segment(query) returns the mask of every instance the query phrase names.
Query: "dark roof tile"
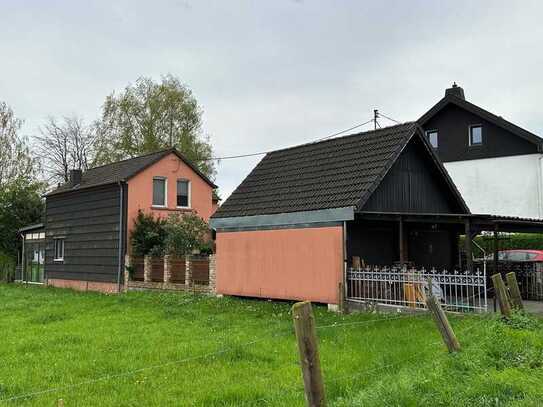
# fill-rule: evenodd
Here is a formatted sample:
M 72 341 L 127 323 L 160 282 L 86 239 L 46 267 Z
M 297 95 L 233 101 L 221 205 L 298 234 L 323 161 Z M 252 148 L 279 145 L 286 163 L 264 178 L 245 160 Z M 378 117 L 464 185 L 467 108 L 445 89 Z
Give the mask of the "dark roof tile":
M 69 182 L 60 186 L 48 194 L 48 196 L 66 192 L 84 189 L 97 186 L 111 184 L 127 180 L 135 175 L 144 169 L 157 162 L 164 157 L 172 153 L 175 154 L 198 174 L 203 179 L 214 188 L 216 188 L 212 181 L 203 174 L 187 159 L 175 149 L 171 148 L 140 156 L 89 169 L 82 174 L 81 184 L 73 187 Z
M 417 123 L 407 123 L 373 131 L 361 133 L 319 142 L 307 144 L 268 153 L 216 212 L 213 218 L 270 214 L 356 206 L 365 195 L 372 192 L 372 188 L 379 181 L 408 141 L 416 133 Z

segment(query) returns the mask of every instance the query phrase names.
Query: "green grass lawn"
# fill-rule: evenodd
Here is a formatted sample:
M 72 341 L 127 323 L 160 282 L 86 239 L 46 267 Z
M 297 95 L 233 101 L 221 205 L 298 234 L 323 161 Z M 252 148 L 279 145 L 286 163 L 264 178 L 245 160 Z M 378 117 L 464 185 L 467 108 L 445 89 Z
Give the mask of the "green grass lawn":
M 0 405 L 25 405 L 54 406 L 61 397 L 67 406 L 104 406 L 181 405 L 211 406 L 266 405 L 304 406 L 304 399 L 296 346 L 288 303 L 231 298 L 218 298 L 176 293 L 136 293 L 114 296 L 32 286 L 0 285 Z M 315 309 L 327 398 L 331 406 L 540 406 L 543 398 L 543 326 L 539 320 L 518 315 L 509 325 L 491 317 L 450 317 L 463 349 L 458 355 L 448 355 L 429 316 L 368 314 L 336 315 L 317 305 Z M 29 393 L 36 395 L 6 401 Z

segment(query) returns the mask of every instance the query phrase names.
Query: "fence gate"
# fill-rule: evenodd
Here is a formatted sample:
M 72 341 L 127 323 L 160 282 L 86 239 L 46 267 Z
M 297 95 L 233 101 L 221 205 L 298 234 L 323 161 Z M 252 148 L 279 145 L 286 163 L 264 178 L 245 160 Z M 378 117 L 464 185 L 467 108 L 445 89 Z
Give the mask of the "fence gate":
M 454 270 L 450 272 L 446 270 L 441 271 L 421 269 L 411 269 L 395 267 L 368 267 L 364 268 L 348 268 L 346 279 L 346 290 L 347 300 L 377 305 L 426 309 L 425 297 L 431 280 L 432 292 L 439 300 L 446 310 L 461 312 L 487 312 L 487 291 L 486 272 L 477 270 L 473 272 L 462 272 Z

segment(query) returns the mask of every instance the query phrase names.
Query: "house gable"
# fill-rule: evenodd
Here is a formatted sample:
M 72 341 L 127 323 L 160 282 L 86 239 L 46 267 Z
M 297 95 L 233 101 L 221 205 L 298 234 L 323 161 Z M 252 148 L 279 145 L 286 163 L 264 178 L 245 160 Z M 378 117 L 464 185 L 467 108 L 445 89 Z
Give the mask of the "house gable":
M 438 145 L 436 152 L 443 162 L 459 161 L 536 153 L 540 152 L 543 140 L 531 133 L 469 102 L 453 96 L 446 96 L 418 120 L 425 131 L 437 130 L 438 134 Z M 481 145 L 470 146 L 469 139 L 469 127 L 475 125 L 482 125 L 482 135 L 483 141 Z
M 435 161 L 421 137 L 417 135 L 410 140 L 379 184 L 366 201 L 361 206 L 361 211 L 376 212 L 425 213 L 465 213 L 466 209 L 456 193 L 451 187 L 450 181 L 444 173 L 442 167 Z
M 128 187 L 127 214 L 128 229 L 127 242 L 134 224 L 135 218 L 140 210 L 147 213 L 152 213 L 157 216 L 165 217 L 172 213 L 195 213 L 207 222 L 214 211 L 213 196 L 213 187 L 195 170 L 176 154 L 172 152 L 134 175 L 126 182 Z M 162 207 L 153 206 L 153 180 L 156 176 L 166 180 L 166 205 Z M 177 207 L 177 180 L 189 181 L 189 207 Z

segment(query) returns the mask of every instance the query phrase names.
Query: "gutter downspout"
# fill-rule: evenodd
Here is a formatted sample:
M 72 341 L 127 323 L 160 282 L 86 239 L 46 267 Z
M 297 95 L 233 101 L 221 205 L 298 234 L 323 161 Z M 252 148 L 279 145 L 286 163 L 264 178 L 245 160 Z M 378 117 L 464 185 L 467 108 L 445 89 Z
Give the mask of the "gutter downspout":
M 538 159 L 539 168 L 538 169 L 538 178 L 537 176 L 538 184 L 538 216 L 540 219 L 543 218 L 543 155 L 541 152 L 540 155 Z
M 346 221 L 343 221 L 343 229 L 342 227 L 343 233 L 343 274 L 342 279 L 343 283 L 344 299 L 348 298 L 347 297 L 347 225 Z
M 119 237 L 118 260 L 118 264 L 117 283 L 118 293 L 122 292 L 121 291 L 121 278 L 122 271 L 123 239 L 123 214 L 124 210 L 123 203 L 124 199 L 123 192 L 123 183 L 119 181 L 120 193 L 119 216 Z
M 24 282 L 27 280 L 26 277 L 26 273 L 25 248 L 25 234 L 23 233 L 21 233 L 22 241 L 23 241 L 22 245 L 21 272 L 21 281 Z

